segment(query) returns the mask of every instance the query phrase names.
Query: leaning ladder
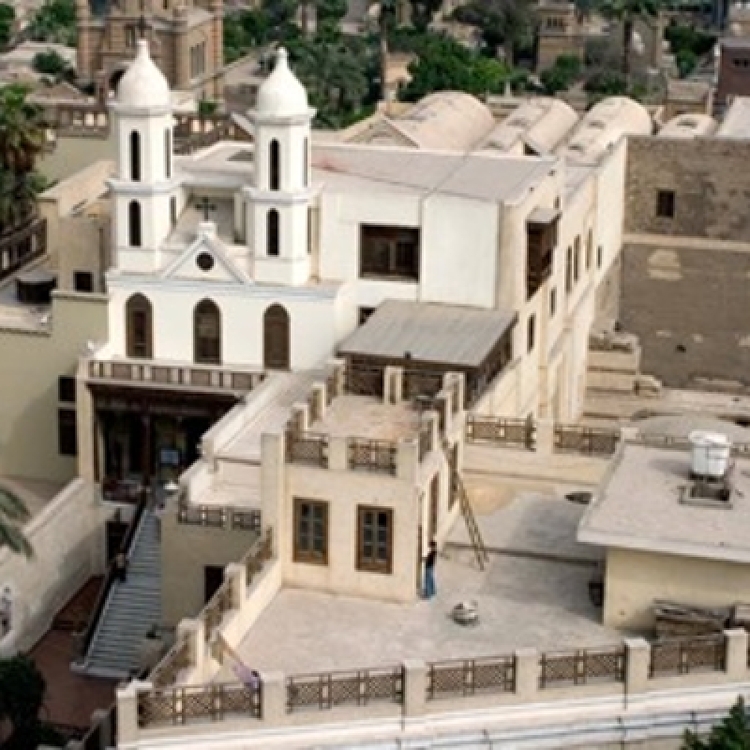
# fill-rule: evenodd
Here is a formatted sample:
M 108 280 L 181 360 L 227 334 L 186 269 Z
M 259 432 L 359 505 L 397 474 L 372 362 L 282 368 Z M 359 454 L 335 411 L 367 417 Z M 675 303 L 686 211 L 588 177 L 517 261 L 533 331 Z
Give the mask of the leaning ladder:
M 489 562 L 489 555 L 483 541 L 479 527 L 475 518 L 469 497 L 464 484 L 457 470 L 452 467 L 451 469 L 453 489 L 458 495 L 462 514 L 466 524 L 471 544 L 480 570 L 484 571 L 486 562 Z

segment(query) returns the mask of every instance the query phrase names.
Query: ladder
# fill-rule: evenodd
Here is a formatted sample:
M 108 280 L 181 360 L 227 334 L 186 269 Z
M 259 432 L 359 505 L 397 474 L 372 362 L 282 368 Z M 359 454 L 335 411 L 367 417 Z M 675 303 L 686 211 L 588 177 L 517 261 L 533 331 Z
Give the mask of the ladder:
M 456 492 L 460 503 L 461 509 L 475 556 L 480 570 L 484 571 L 486 562 L 489 562 L 489 555 L 483 541 L 480 530 L 473 512 L 470 500 L 464 484 L 458 472 L 449 462 L 451 469 L 451 473 L 452 491 Z

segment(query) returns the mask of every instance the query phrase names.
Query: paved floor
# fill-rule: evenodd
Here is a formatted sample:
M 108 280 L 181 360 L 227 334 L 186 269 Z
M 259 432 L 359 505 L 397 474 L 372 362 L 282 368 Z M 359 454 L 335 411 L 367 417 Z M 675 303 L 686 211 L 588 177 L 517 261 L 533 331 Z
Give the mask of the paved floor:
M 545 650 L 620 642 L 621 634 L 598 624 L 599 611 L 589 603 L 587 585 L 592 570 L 588 566 L 493 555 L 489 569 L 482 574 L 469 563 L 441 558 L 437 567 L 438 596 L 433 600 L 404 605 L 383 603 L 291 589 L 281 591 L 237 649 L 247 665 L 262 671 L 278 671 L 293 674 L 392 664 L 410 658 L 429 660 L 500 655 L 521 647 L 535 646 Z M 456 603 L 469 600 L 478 602 L 481 620 L 477 627 L 463 627 L 453 622 L 449 615 Z M 234 681 L 227 667 L 219 676 L 218 681 Z
M 52 629 L 33 647 L 30 654 L 45 678 L 47 690 L 42 718 L 55 723 L 88 728 L 93 711 L 109 707 L 114 700 L 115 682 L 74 674 L 70 669 L 70 664 L 76 654 L 76 642 L 71 631 Z M 57 615 L 55 622 L 62 623 L 76 621 L 85 610 L 86 618 L 94 604 L 101 579 L 93 578 L 83 587 Z

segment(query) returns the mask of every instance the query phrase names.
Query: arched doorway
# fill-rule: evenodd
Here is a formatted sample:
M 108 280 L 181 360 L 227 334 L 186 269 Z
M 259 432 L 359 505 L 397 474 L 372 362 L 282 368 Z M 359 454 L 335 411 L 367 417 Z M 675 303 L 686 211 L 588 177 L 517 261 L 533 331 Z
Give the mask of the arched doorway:
M 268 369 L 290 369 L 290 327 L 289 316 L 285 308 L 278 304 L 273 304 L 266 310 L 263 320 L 263 342 L 264 348 L 263 355 L 264 367 Z

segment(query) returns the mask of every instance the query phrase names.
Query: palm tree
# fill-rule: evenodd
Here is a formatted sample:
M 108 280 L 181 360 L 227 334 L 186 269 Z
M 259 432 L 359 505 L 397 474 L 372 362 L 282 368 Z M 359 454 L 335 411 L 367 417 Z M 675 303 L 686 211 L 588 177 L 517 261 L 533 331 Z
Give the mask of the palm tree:
M 660 0 L 602 0 L 599 9 L 603 16 L 616 22 L 621 26 L 622 32 L 621 71 L 626 87 L 629 83 L 630 73 L 630 57 L 632 49 L 635 23 L 638 19 L 647 21 L 658 16 Z
M 21 554 L 28 558 L 32 557 L 33 551 L 30 543 L 24 534 L 21 525 L 30 518 L 30 513 L 22 501 L 11 494 L 0 490 L 0 550 L 7 547 L 12 553 Z
M 14 228 L 32 213 L 34 206 L 34 198 L 40 186 L 39 178 L 34 171 L 35 162 L 44 147 L 45 133 L 43 110 L 39 106 L 28 101 L 28 89 L 20 85 L 10 85 L 0 89 L 0 234 Z

